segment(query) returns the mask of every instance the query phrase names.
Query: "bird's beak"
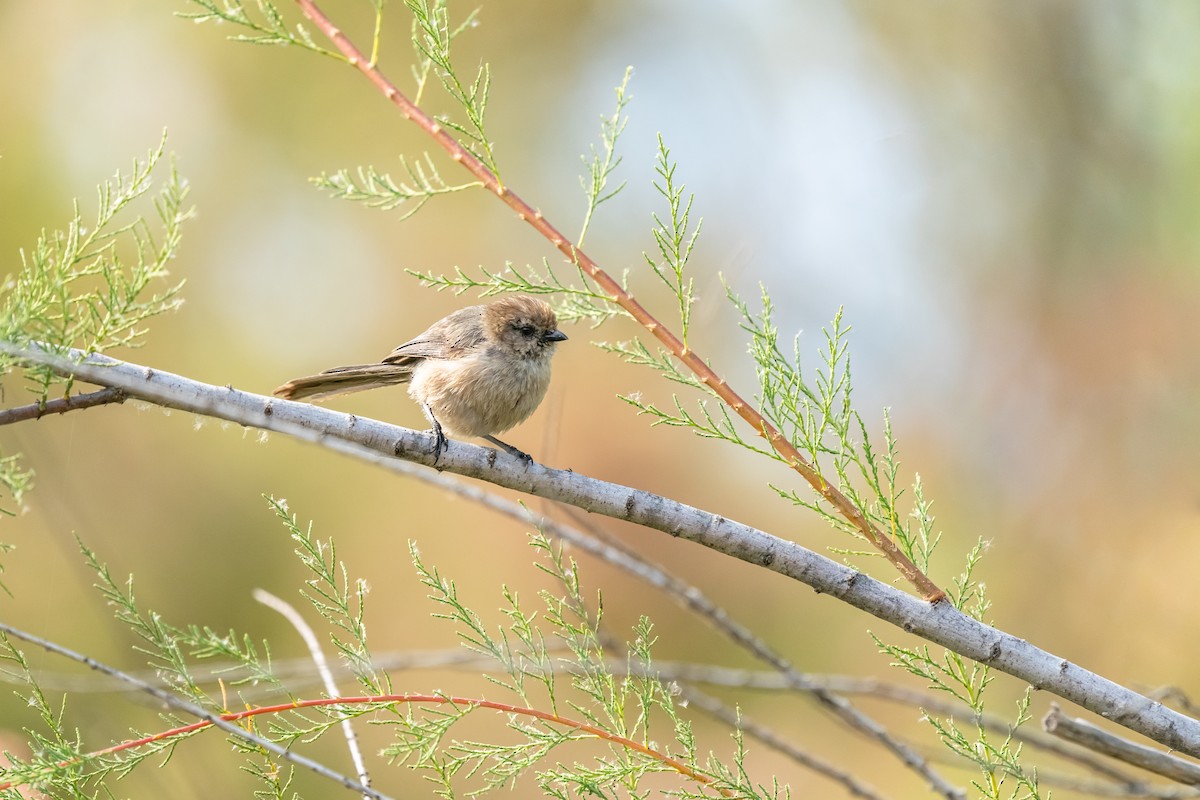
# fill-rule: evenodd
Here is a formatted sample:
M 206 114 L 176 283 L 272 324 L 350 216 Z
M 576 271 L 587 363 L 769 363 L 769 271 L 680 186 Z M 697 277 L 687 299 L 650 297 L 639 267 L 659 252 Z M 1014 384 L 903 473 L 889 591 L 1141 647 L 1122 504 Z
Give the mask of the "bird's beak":
M 544 342 L 555 342 L 564 341 L 568 339 L 567 335 L 556 329 L 543 335 L 542 340 Z

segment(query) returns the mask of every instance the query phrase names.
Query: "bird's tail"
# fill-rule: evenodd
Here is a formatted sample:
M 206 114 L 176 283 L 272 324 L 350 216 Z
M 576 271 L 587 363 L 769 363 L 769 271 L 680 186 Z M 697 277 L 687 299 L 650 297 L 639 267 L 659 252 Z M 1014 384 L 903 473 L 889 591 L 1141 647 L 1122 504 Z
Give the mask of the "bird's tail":
M 412 364 L 375 364 L 337 367 L 312 376 L 293 379 L 274 390 L 274 395 L 285 399 L 296 400 L 307 399 L 318 400 L 333 396 L 385 386 L 406 383 L 412 378 Z

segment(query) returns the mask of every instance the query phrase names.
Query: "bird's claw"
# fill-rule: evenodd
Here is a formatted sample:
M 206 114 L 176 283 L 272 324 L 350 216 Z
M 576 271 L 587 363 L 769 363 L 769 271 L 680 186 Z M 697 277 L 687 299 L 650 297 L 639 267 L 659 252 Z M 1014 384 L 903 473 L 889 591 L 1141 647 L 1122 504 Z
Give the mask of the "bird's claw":
M 448 441 L 440 425 L 435 422 L 432 432 L 435 437 L 434 445 L 432 449 L 433 463 L 435 466 L 439 463 L 441 455 L 448 449 Z
M 484 439 L 499 447 L 512 456 L 523 461 L 527 465 L 534 463 L 532 456 L 490 435 L 484 435 Z

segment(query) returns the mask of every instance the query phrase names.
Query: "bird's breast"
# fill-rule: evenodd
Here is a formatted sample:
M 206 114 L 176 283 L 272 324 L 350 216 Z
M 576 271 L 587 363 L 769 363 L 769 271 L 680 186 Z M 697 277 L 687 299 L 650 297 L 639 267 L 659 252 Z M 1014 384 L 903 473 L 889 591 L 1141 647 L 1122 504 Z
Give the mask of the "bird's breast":
M 429 405 L 440 424 L 458 435 L 479 436 L 501 433 L 527 419 L 539 405 L 547 390 L 550 378 L 550 358 L 521 358 L 485 351 L 455 359 L 423 361 L 413 372 L 410 394 L 417 402 Z

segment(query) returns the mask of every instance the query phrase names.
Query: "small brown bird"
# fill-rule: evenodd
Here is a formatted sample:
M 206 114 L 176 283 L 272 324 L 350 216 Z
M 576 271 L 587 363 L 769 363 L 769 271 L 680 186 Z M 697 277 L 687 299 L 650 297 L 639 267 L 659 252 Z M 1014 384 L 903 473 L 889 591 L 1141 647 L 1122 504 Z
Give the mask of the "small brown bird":
M 295 379 L 279 387 L 273 394 L 286 399 L 318 399 L 389 385 L 409 383 L 409 395 L 420 404 L 436 435 L 435 463 L 447 445 L 444 430 L 456 435 L 480 437 L 529 462 L 532 457 L 494 437 L 526 420 L 540 404 L 548 388 L 555 345 L 569 338 L 557 328 L 557 317 L 548 303 L 530 296 L 505 296 L 488 304 L 464 308 L 440 319 L 417 337 L 397 347 L 381 363 L 339 367 L 312 376 Z

